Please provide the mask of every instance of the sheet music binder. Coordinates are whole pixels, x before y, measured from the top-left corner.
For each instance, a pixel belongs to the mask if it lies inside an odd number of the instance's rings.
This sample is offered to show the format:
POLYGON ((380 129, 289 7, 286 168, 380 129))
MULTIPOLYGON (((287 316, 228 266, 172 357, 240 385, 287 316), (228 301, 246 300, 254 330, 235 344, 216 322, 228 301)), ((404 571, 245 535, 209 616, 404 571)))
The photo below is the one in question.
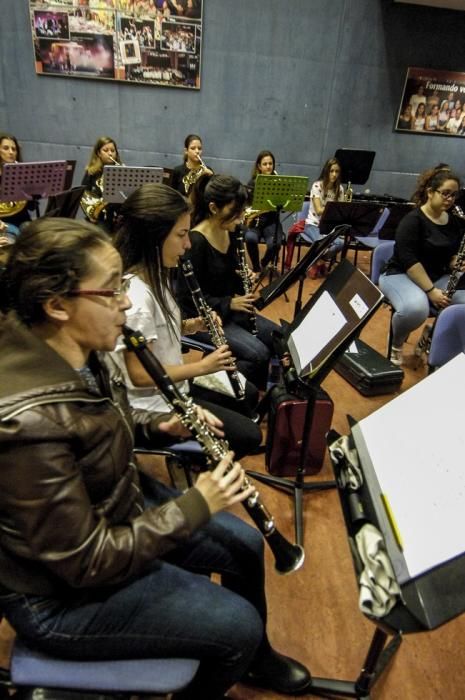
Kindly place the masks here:
POLYGON ((103 171, 103 197, 105 201, 112 203, 123 203, 128 196, 142 185, 148 183, 162 184, 163 180, 163 168, 159 167, 152 167, 105 165, 103 171))

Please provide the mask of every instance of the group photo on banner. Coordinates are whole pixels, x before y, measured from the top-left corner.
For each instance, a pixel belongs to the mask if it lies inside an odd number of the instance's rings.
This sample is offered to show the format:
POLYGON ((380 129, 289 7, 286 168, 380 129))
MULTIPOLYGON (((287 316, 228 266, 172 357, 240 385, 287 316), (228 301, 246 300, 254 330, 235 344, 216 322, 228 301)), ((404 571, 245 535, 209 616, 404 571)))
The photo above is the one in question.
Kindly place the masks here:
POLYGON ((30 0, 31 25, 34 48, 36 73, 44 75, 115 80, 128 82, 195 89, 200 89, 201 44, 202 36, 202 0, 65 0, 49 2, 30 0))
POLYGON ((407 74, 400 106, 397 117, 395 130, 434 135, 465 136, 465 73, 419 68, 409 68, 407 74))

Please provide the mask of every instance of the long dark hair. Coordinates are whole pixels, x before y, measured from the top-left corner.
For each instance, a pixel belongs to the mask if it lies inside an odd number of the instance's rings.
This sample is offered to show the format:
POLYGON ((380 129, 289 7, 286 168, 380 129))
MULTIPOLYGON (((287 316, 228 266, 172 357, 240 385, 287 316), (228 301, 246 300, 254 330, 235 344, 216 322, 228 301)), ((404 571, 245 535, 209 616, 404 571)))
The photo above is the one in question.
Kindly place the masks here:
POLYGON ((323 193, 325 198, 331 188, 334 193, 336 202, 339 198, 340 194, 341 177, 342 171, 341 166, 339 162, 336 158, 331 158, 326 161, 319 176, 319 180, 321 180, 323 185, 323 193), (340 167, 340 172, 338 177, 334 183, 330 183, 329 177, 331 168, 334 164, 340 167))
POLYGON ((64 296, 77 288, 79 284, 91 271, 91 263, 89 252, 107 244, 111 245, 110 239, 102 229, 85 221, 62 218, 38 218, 23 227, 12 248, 4 275, 8 309, 14 309, 21 320, 28 325, 43 322, 46 318, 43 306, 44 302, 55 296, 64 296))
POLYGON ((162 248, 165 240, 182 214, 189 212, 190 206, 186 199, 177 191, 167 185, 147 183, 143 185, 132 193, 121 206, 115 244, 122 258, 125 272, 141 273, 167 318, 171 329, 175 330, 176 320, 169 306, 167 292, 173 295, 172 276, 171 271, 163 267, 162 248))
POLYGON ((273 173, 275 170, 275 156, 271 151, 267 150, 263 150, 258 153, 252 172, 251 176, 254 180, 258 174, 260 174, 259 166, 260 166, 262 160, 266 157, 271 157, 273 162, 273 173))
POLYGON ((188 157, 186 152, 190 145, 193 141, 198 140, 200 143, 202 147, 203 145, 201 137, 195 134, 189 134, 185 139, 184 144, 184 148, 185 150, 183 156, 184 162, 187 162, 188 157))
POLYGON ((460 188, 460 180, 458 176, 452 172, 450 166, 444 163, 439 163, 439 164, 422 172, 418 178, 416 189, 411 198, 411 200, 418 208, 425 204, 428 198, 427 191, 430 188, 435 190, 447 180, 451 179, 456 181, 460 188))
POLYGON ((247 201, 248 196, 247 189, 241 182, 232 176, 219 174, 211 175, 206 174, 200 177, 193 188, 192 196, 193 204, 192 227, 194 227, 202 221, 209 218, 212 214, 209 207, 209 203, 213 203, 220 209, 229 204, 234 203, 233 207, 228 218, 232 219, 238 215, 243 209, 247 201))

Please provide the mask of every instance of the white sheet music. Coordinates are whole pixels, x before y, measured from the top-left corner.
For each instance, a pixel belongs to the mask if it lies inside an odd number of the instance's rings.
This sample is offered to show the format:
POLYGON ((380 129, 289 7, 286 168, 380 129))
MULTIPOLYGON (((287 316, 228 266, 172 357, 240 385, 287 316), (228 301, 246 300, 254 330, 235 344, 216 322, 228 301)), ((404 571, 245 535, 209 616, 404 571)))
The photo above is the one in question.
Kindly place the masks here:
POLYGON ((465 393, 465 355, 462 354, 359 423, 382 492, 388 498, 403 544, 403 553, 411 578, 415 577, 431 568, 465 552, 465 469, 464 465, 465 443, 464 403, 465 393))
POLYGON ((313 361, 316 356, 321 352, 345 325, 347 320, 329 293, 324 291, 301 323, 291 335, 298 355, 298 371, 313 361))

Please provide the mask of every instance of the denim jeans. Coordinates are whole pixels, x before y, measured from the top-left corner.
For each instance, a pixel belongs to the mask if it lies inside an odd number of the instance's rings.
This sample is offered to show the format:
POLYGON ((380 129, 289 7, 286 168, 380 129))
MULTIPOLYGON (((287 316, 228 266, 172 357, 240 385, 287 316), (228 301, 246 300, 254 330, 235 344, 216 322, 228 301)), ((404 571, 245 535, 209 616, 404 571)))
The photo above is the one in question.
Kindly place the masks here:
MULTIPOLYGON (((421 288, 411 280, 407 274, 386 275, 384 272, 379 279, 379 286, 381 290, 395 309, 392 319, 393 345, 397 347, 401 347, 411 332, 423 324, 430 314, 430 307, 428 298, 421 288)), ((453 296, 451 304, 465 303, 465 289, 458 289, 453 296)), ((444 275, 433 282, 435 287, 445 290, 449 280, 449 275, 444 275)))
MULTIPOLYGON (((311 243, 326 238, 322 235, 320 233, 319 227, 311 224, 306 224, 303 232, 301 235, 304 240, 311 243)), ((344 245, 344 238, 337 238, 330 246, 323 256, 323 258, 329 259, 334 258, 339 251, 343 249, 344 245)))
MULTIPOLYGON (((134 580, 103 588, 70 591, 62 596, 49 597, 19 594, 0 596, 0 606, 20 638, 31 646, 49 654, 71 659, 101 659, 171 657, 200 658, 200 667, 191 685, 179 697, 215 700, 243 676, 253 659, 267 652, 269 645, 264 631, 267 615, 264 588, 263 539, 257 530, 229 513, 219 513, 208 524, 163 557, 155 560, 149 570, 134 580), (212 571, 222 575, 222 586, 211 582, 209 576, 212 571)), ((143 488, 152 503, 161 503, 172 497, 174 491, 153 479, 143 488)))
POLYGON ((266 244, 266 251, 260 265, 265 266, 272 261, 276 254, 278 253, 284 237, 282 226, 279 221, 277 231, 274 224, 258 229, 248 229, 245 234, 245 240, 248 253, 252 263, 253 271, 260 272, 259 250, 258 245, 261 240, 264 240, 266 244))

